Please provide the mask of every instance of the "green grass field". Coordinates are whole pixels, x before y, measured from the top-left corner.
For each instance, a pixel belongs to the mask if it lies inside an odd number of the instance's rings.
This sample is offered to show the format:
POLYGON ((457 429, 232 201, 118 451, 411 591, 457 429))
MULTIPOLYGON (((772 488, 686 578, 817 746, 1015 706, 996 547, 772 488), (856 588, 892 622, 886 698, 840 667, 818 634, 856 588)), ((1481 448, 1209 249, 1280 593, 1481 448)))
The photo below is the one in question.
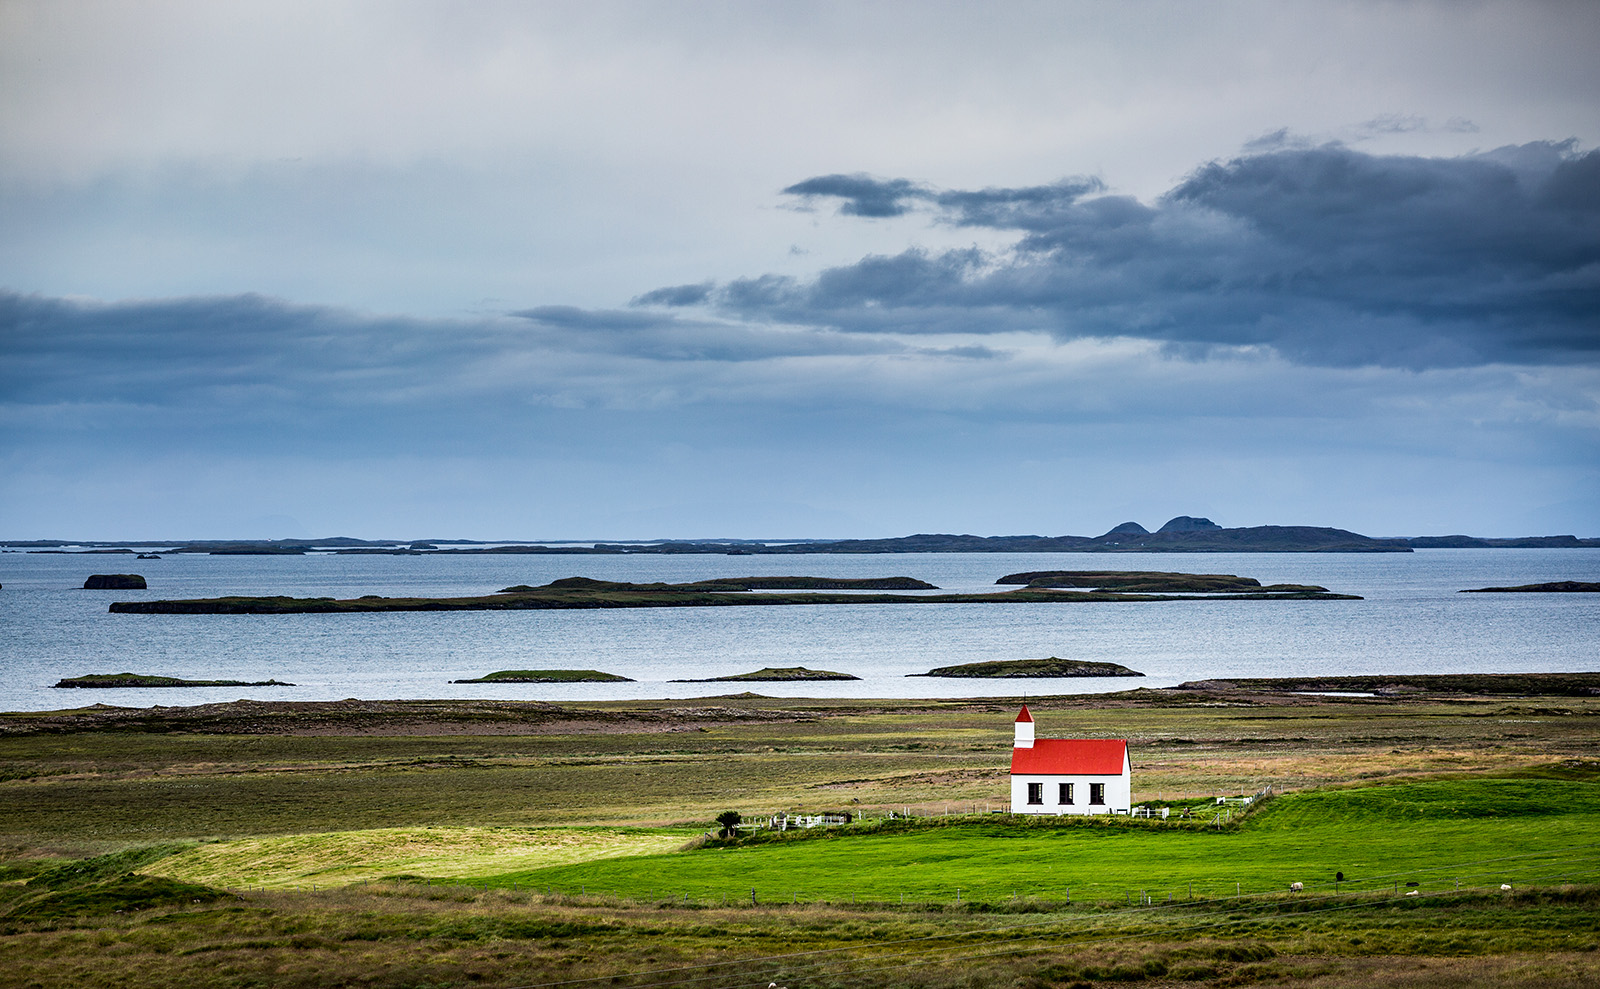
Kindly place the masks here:
POLYGON ((1142 893, 1163 901, 1283 890, 1298 880, 1309 890, 1334 890, 1336 873, 1344 873, 1343 891, 1380 890, 1414 881, 1423 892, 1475 887, 1600 879, 1600 784, 1589 780, 1471 779, 1311 792, 1278 798, 1232 829, 1218 830, 1106 819, 1060 824, 962 818, 908 830, 841 829, 798 834, 794 840, 520 870, 480 877, 491 881, 640 897, 677 893, 698 900, 747 899, 752 888, 767 900, 922 902, 965 900, 994 903, 1018 898, 1123 902, 1142 893))

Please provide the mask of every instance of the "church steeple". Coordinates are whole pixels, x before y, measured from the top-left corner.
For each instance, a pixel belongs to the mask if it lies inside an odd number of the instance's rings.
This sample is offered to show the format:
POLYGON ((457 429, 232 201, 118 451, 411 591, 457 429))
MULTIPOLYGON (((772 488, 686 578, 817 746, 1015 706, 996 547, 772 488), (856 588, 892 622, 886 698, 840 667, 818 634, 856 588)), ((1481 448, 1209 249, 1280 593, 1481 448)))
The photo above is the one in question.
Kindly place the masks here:
POLYGON ((1025 703, 1021 709, 1015 721, 1015 726, 1014 748, 1032 748, 1034 743, 1034 722, 1025 703))

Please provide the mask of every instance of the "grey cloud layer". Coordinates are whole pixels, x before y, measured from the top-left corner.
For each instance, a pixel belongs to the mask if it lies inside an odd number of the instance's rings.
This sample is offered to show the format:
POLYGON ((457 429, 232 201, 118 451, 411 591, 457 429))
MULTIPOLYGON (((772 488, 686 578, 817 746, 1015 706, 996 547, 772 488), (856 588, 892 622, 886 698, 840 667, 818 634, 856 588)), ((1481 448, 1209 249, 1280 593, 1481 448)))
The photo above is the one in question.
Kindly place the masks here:
MULTIPOLYGON (((615 376, 619 361, 652 364, 736 363, 780 358, 899 353, 911 349, 900 343, 804 329, 781 331, 630 310, 613 311, 551 306, 473 321, 366 316, 335 308, 292 304, 256 295, 103 304, 0 293, 0 403, 17 404, 73 402, 161 403, 197 400, 225 405, 270 407, 274 400, 326 405, 413 400, 430 395, 460 397, 492 391, 544 392, 567 389, 564 377, 579 367, 615 376)), ((591 399, 607 401, 602 387, 591 399)))
POLYGON ((924 332, 1042 330, 1061 338, 1132 335, 1188 348, 1266 344, 1298 363, 1336 366, 1448 367, 1490 363, 1594 362, 1600 355, 1600 152, 1578 153, 1570 143, 1541 142, 1457 158, 1370 155, 1339 145, 1280 149, 1202 166, 1153 204, 1107 193, 1095 179, 1073 179, 1042 187, 939 191, 911 181, 856 175, 822 175, 783 190, 807 203, 832 199, 844 216, 891 217, 927 209, 940 223, 1020 234, 1011 252, 910 250, 825 270, 810 282, 770 275, 655 290, 634 300, 641 305, 706 306, 739 318, 858 331, 924 332))
MULTIPOLYGON (((1412 484, 1407 518, 1490 518, 1557 500, 1551 519, 1579 519, 1591 531, 1597 430, 1596 368, 1397 369, 1295 367, 1261 352, 1210 353, 1203 362, 1128 341, 1051 344, 1037 336, 941 337, 847 334, 683 320, 672 313, 554 308, 463 321, 371 316, 253 296, 99 304, 0 294, 0 514, 45 534, 77 517, 180 529, 210 520, 226 536, 231 516, 311 506, 334 532, 376 522, 417 530, 444 517, 504 531, 615 537, 682 534, 685 515, 645 531, 622 528, 605 512, 703 504, 706 489, 722 492, 730 506, 702 532, 795 531, 743 508, 787 499, 861 513, 847 535, 947 528, 952 516, 985 531, 1056 531, 1061 508, 995 498, 995 490, 1093 490, 1074 496, 1072 509, 1118 519, 1138 512, 1129 493, 1181 489, 1262 521, 1292 520, 1424 531, 1424 522, 1395 523, 1392 478, 1426 474, 1426 484, 1412 484), (1240 476, 1260 474, 1269 486, 1238 490, 1240 476)), ((1502 534, 1570 530, 1577 521, 1446 526, 1502 534)))

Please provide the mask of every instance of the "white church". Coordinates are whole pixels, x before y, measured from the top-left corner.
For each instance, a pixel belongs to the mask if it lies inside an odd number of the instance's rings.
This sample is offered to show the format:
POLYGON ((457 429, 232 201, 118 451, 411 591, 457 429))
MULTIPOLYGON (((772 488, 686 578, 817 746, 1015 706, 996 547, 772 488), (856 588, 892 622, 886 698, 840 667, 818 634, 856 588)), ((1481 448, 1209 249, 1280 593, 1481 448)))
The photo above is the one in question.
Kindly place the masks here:
POLYGON ((1033 718, 1025 704, 1016 718, 1011 771, 1011 813, 1038 814, 1128 814, 1131 807, 1131 767, 1126 740, 1100 739, 1035 739, 1033 718))

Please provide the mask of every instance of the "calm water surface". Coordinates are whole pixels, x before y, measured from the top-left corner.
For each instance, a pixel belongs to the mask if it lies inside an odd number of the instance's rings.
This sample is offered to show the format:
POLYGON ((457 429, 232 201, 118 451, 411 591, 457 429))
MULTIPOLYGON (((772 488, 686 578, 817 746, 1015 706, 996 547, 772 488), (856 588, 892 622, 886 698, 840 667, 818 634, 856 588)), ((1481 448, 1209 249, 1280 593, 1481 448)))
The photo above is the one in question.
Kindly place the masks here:
POLYGON ((0 710, 44 710, 99 702, 134 706, 190 704, 241 698, 288 699, 493 697, 545 700, 698 697, 749 689, 772 696, 927 697, 1097 692, 1215 677, 1424 672, 1600 671, 1600 594, 1460 595, 1460 589, 1559 580, 1600 580, 1600 550, 1423 550, 1409 554, 959 554, 844 556, 171 556, 148 562, 125 556, 0 553, 0 710), (1364 601, 908 605, 258 616, 110 615, 110 601, 236 594, 351 597, 361 595, 464 596, 575 575, 630 581, 675 581, 744 575, 913 576, 956 591, 984 591, 1007 572, 1051 569, 1174 570, 1245 575, 1272 582, 1316 583, 1364 601), (1051 656, 1122 663, 1147 678, 995 681, 907 677, 944 664, 1051 656), (192 678, 291 681, 295 688, 190 688, 174 690, 55 690, 60 677, 124 671, 192 678), (450 680, 519 668, 592 668, 634 678, 636 683, 557 685, 458 685, 450 680), (746 685, 668 682, 797 665, 855 674, 860 681, 746 685), (149 580, 149 591, 82 591, 87 574, 138 571, 149 580))

